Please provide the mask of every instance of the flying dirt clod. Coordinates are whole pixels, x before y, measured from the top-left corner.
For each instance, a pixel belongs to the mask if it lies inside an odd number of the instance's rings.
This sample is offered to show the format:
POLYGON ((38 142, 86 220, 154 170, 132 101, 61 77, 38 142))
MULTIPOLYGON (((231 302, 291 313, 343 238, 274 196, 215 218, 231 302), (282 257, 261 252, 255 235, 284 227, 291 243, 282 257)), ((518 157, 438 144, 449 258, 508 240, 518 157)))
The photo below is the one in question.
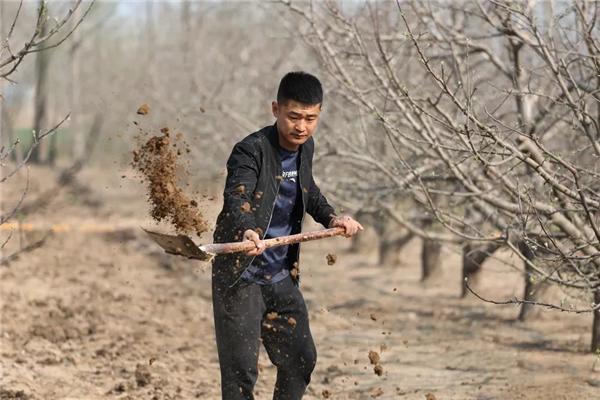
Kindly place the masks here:
POLYGON ((194 232, 199 236, 208 229, 208 225, 198 207, 198 203, 194 200, 190 200, 178 186, 179 181, 176 173, 182 170, 177 158, 182 153, 176 148, 185 146, 182 140, 182 135, 178 133, 173 141, 168 128, 162 128, 160 136, 152 136, 137 149, 133 151, 132 167, 141 173, 148 187, 148 200, 151 206, 150 216, 158 222, 165 220, 173 224, 178 233, 194 232))
POLYGON ((337 260, 337 256, 335 254, 331 253, 330 253, 326 255, 327 264, 330 265, 330 266, 335 264, 337 260))

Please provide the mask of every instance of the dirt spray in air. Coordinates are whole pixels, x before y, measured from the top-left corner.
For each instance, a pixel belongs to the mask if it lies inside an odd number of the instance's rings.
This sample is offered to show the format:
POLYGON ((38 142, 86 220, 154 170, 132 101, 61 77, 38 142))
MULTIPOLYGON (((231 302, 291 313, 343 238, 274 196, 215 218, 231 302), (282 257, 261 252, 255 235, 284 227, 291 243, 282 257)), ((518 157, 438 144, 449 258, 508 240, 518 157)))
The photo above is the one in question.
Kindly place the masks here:
POLYGON ((178 159, 184 151, 189 154, 189 148, 183 139, 182 134, 178 132, 173 138, 169 128, 162 128, 159 135, 153 135, 147 132, 137 137, 138 145, 133 154, 132 167, 142 175, 143 180, 147 185, 148 201, 151 207, 150 214, 153 219, 158 222, 165 221, 171 223, 179 233, 189 233, 194 232, 199 236, 208 229, 208 225, 198 207, 198 203, 187 196, 179 186, 180 182, 178 176, 181 172, 186 173, 178 159))

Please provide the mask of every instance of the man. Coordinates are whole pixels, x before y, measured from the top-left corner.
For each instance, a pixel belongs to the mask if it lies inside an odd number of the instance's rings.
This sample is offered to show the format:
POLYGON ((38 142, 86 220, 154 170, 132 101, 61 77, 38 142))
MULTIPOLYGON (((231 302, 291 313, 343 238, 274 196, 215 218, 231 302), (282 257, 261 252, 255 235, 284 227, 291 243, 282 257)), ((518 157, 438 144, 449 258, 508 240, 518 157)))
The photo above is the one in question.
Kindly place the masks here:
POLYGON ((326 227, 343 227, 348 238, 363 229, 359 223, 347 216, 337 216, 315 183, 312 174, 313 136, 319 119, 323 97, 322 86, 317 78, 304 72, 292 72, 285 75, 280 83, 276 101, 272 101, 272 111, 277 123, 249 135, 235 145, 227 163, 228 172, 224 193, 224 206, 218 217, 214 237, 215 242, 251 240, 257 246, 246 254, 220 255, 213 260, 213 303, 216 335, 221 374, 222 399, 253 399, 253 388, 256 382, 259 347, 261 339, 271 361, 277 368, 277 380, 274 392, 274 399, 288 400, 299 399, 303 396, 316 362, 316 351, 309 327, 309 320, 305 303, 299 288, 299 244, 278 247, 265 250, 262 240, 300 232, 305 212, 326 227))

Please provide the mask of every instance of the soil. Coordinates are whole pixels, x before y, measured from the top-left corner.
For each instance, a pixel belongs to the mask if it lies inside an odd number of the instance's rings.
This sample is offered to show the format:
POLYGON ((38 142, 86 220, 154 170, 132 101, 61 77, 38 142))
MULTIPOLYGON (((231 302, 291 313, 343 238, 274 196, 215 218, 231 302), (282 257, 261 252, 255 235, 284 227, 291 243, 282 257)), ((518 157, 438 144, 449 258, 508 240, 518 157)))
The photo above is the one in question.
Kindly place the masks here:
POLYGON ((379 364, 380 360, 380 354, 374 351, 369 351, 368 357, 370 362, 370 363, 374 365, 379 364))
POLYGON ((252 211, 251 208, 251 204, 248 202, 244 202, 240 207, 241 211, 245 213, 250 213, 252 211))
POLYGON ((373 369, 375 374, 379 376, 382 376, 383 374, 383 368, 380 364, 376 364, 373 369))
POLYGON ((295 281, 300 275, 300 267, 298 262, 294 262, 291 270, 290 271, 290 275, 295 281))
POLYGON ((278 314, 278 313, 273 311, 268 313, 267 312, 266 319, 271 321, 275 320, 279 317, 278 314))
POLYGON ((378 353, 374 351, 369 351, 368 357, 370 362, 374 366, 373 370, 376 375, 381 376, 383 375, 383 368, 380 363, 381 358, 379 354, 380 353, 378 353))
POLYGON ((14 391, 12 390, 7 390, 0 388, 0 399, 5 400, 26 400, 30 397, 28 396, 27 396, 23 390, 14 391))
POLYGON ((139 387, 143 387, 149 385, 151 381, 151 374, 149 369, 146 365, 138 364, 136 365, 135 374, 135 378, 136 382, 139 387))
POLYGON ((329 265, 333 265, 335 264, 337 260, 337 256, 334 254, 330 253, 326 255, 327 264, 329 265))
POLYGON ((140 135, 138 140, 141 142, 138 148, 133 151, 133 158, 132 165, 142 176, 147 185, 148 195, 148 200, 151 206, 150 214, 155 221, 167 220, 174 226, 177 232, 184 233, 194 232, 199 236, 208 229, 208 225, 198 207, 198 203, 187 196, 179 186, 182 168, 178 158, 181 154, 181 148, 187 148, 180 132, 173 139, 168 128, 161 128, 161 135, 151 136, 145 141, 141 140, 147 135, 140 135))
POLYGON ((146 115, 149 113, 150 109, 149 105, 144 103, 138 108, 137 113, 137 114, 142 115, 146 115))
MULTIPOLYGON (((145 187, 121 179, 121 174, 132 175, 129 169, 107 173, 106 167, 81 171, 81 182, 93 182, 92 192, 101 205, 93 209, 69 193, 62 193, 46 208, 17 225, 4 251, 7 255, 44 235, 53 226, 55 231, 42 246, 0 267, 0 398, 34 400, 72 399, 101 400, 109 399, 220 400, 220 379, 213 325, 210 264, 164 254, 138 227, 152 223, 145 205, 145 187)), ((403 247, 398 265, 378 266, 378 254, 368 251, 350 254, 350 240, 339 237, 303 243, 301 258, 302 277, 300 287, 307 304, 318 361, 304 399, 317 400, 326 397, 338 400, 392 399, 409 400, 439 399, 444 400, 590 400, 599 398, 600 359, 589 352, 591 316, 535 309, 527 322, 517 322, 518 308, 491 305, 471 297, 461 300, 461 257, 458 249, 444 247, 439 279, 422 285, 418 239, 403 247), (366 354, 376 349, 385 349, 384 374, 377 377, 366 354), (327 267, 322 260, 329 251, 341 255, 335 266, 327 267)), ((500 300, 522 295, 522 278, 520 272, 499 262, 514 260, 502 252, 485 264, 479 281, 472 287, 488 297, 500 300)), ((256 399, 271 399, 277 371, 261 346, 256 399)), ((31 166, 30 199, 48 189, 57 176, 49 169, 31 166)), ((216 200, 204 211, 207 221, 214 221, 221 207, 222 182, 194 181, 192 188, 211 187, 216 200)), ((21 197, 22 180, 3 187, 3 212, 21 197)), ((323 228, 306 218, 304 230, 323 228)), ((548 291, 546 302, 562 294, 548 291)), ((0 242, 9 232, 1 230, 0 242)))

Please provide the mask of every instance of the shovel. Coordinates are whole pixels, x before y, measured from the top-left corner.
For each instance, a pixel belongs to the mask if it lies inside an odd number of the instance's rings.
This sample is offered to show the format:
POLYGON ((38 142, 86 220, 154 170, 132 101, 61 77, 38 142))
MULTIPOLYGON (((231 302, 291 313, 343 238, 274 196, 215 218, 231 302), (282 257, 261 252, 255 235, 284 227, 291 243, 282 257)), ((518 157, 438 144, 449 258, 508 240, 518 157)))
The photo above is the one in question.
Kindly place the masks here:
MULTIPOLYGON (((251 241, 207 244, 199 246, 195 244, 191 238, 185 235, 172 235, 159 233, 142 228, 151 238, 155 242, 164 249, 166 253, 183 256, 191 259, 195 259, 203 261, 209 261, 216 255, 242 252, 246 252, 255 248, 255 243, 251 241)), ((296 234, 263 240, 266 249, 278 246, 315 240, 344 234, 345 229, 341 227, 337 227, 323 230, 296 234)))

